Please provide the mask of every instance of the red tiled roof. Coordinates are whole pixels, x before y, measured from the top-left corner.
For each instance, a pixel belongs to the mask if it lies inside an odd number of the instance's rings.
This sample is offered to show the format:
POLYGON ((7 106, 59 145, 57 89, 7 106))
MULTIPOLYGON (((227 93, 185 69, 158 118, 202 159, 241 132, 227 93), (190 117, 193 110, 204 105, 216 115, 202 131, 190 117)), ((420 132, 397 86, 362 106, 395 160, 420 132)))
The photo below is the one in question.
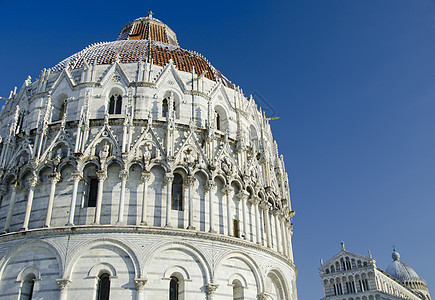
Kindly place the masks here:
POLYGON ((141 60, 147 62, 153 62, 154 65, 163 66, 167 65, 171 59, 178 70, 188 72, 192 72, 194 66, 196 75, 200 75, 206 70, 205 77, 211 80, 222 82, 225 86, 233 88, 233 84, 218 71, 201 55, 195 52, 186 50, 179 47, 175 33, 166 25, 157 19, 150 17, 145 17, 137 19, 123 27, 118 37, 117 41, 94 44, 75 54, 62 61, 51 69, 52 72, 59 72, 65 68, 74 69, 81 68, 84 64, 84 59, 90 65, 95 64, 99 65, 106 64, 111 64, 119 59, 120 63, 134 63, 141 60))

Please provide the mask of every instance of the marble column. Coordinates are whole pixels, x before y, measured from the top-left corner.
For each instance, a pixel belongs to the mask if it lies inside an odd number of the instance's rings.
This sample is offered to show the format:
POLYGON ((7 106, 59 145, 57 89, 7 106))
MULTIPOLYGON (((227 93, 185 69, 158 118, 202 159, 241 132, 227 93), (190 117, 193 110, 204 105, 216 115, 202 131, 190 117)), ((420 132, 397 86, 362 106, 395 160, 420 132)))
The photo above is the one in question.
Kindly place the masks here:
POLYGON ((68 287, 71 282, 71 281, 67 279, 62 278, 60 279, 56 279, 56 281, 58 285, 60 292, 60 300, 67 300, 68 294, 68 287))
POLYGON ((69 226, 73 226, 74 224, 75 211, 77 196, 77 192, 79 183, 82 178, 81 174, 76 172, 74 173, 72 173, 71 176, 73 180, 73 185, 72 196, 70 206, 68 223, 65 225, 69 226))
POLYGON ((172 190, 172 186, 174 175, 169 173, 168 172, 165 176, 165 183, 167 188, 166 207, 166 214, 165 227, 169 227, 170 228, 172 227, 171 222, 171 210, 172 190))
POLYGON ((251 201, 252 208, 254 211, 255 223, 255 227, 256 243, 259 244, 261 243, 260 229, 259 210, 259 198, 255 196, 254 196, 249 199, 250 203, 251 201))
POLYGON ((10 186, 11 190, 11 197, 10 202, 8 207, 8 211, 6 219, 4 228, 4 232, 9 232, 12 216, 14 209, 14 205, 16 200, 16 196, 17 190, 19 187, 18 182, 15 182, 10 186))
POLYGON ((60 179, 60 174, 58 173, 53 173, 49 175, 51 186, 48 204, 45 223, 44 226, 45 227, 50 227, 51 220, 53 208, 55 194, 56 186, 57 183, 60 179))
POLYGON ((227 186, 222 189, 222 193, 225 194, 226 198, 227 214, 227 235, 232 236, 233 236, 232 220, 231 203, 230 194, 234 189, 230 186, 227 185, 227 186))
POLYGON ((141 221, 140 225, 147 225, 146 218, 147 220, 147 200, 148 186, 148 182, 150 178, 150 175, 151 173, 147 171, 143 171, 141 176, 141 180, 142 178, 144 184, 143 187, 142 207, 141 221))
POLYGON ((286 236, 284 224, 284 219, 283 214, 280 214, 278 217, 280 226, 281 233, 282 245, 283 249, 283 253, 287 258, 288 256, 287 241, 286 236))
POLYGON ((292 233, 292 228, 291 221, 288 221, 287 224, 286 228, 287 230, 287 240, 288 238, 287 244, 289 255, 288 253, 289 258, 292 262, 294 261, 292 248, 292 244, 291 239, 293 232, 292 233))
POLYGON ((118 218, 117 223, 118 225, 122 225, 124 222, 124 217, 125 197, 125 190, 126 182, 128 179, 128 171, 124 170, 122 170, 121 172, 120 170, 119 176, 121 180, 121 189, 119 205, 118 212, 118 218))
POLYGON ((27 200, 27 204, 24 219, 23 224, 21 230, 27 230, 28 228, 30 217, 33 202, 34 194, 34 190, 37 184, 38 183, 37 178, 34 174, 29 180, 29 188, 27 200))
POLYGON ((261 201, 260 206, 262 208, 263 212, 265 226, 266 238, 266 244, 270 249, 271 245, 271 238, 270 225, 270 221, 269 210, 270 204, 265 201, 261 201))
POLYGON ((193 211, 193 204, 192 189, 195 179, 193 176, 189 176, 187 177, 188 191, 189 210, 188 213, 188 225, 187 229, 189 229, 194 230, 195 228, 193 225, 193 220, 194 216, 193 211))
POLYGON ((103 190, 104 182, 107 178, 107 174, 106 171, 102 170, 98 170, 96 173, 98 180, 98 186, 96 204, 95 217, 94 222, 96 225, 100 224, 101 211, 103 195, 103 190))
POLYGON ((144 294, 145 286, 147 282, 147 279, 137 278, 136 279, 135 277, 134 282, 136 286, 136 300, 143 300, 144 298, 144 294))
POLYGON ((249 194, 247 191, 243 190, 239 192, 237 196, 239 200, 242 207, 243 229, 241 235, 244 240, 248 239, 247 234, 247 220, 246 209, 247 211, 246 204, 247 206, 246 202, 249 195, 249 194))
POLYGON ((206 293, 207 295, 207 299, 210 300, 214 299, 215 298, 214 295, 216 291, 219 286, 219 284, 213 283, 207 283, 205 286, 206 293))
POLYGON ((213 189, 215 185, 214 181, 210 180, 209 180, 205 187, 208 192, 209 198, 209 228, 210 226, 209 232, 212 233, 216 233, 214 218, 214 208, 213 193, 213 189))
POLYGON ((274 221, 275 225, 276 241, 276 245, 277 252, 282 253, 283 253, 282 248, 280 231, 280 227, 278 218, 279 214, 279 212, 276 208, 273 212, 274 221))

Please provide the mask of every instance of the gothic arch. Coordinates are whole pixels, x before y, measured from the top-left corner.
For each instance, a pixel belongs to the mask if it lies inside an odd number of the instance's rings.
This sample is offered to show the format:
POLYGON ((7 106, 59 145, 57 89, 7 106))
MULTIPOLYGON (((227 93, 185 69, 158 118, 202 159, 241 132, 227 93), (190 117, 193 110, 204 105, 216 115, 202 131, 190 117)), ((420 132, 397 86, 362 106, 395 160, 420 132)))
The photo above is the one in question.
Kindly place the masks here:
POLYGON ((41 164, 38 168, 37 170, 36 168, 36 174, 38 177, 38 178, 40 177, 42 172, 46 170, 44 169, 50 169, 52 173, 55 171, 55 166, 50 163, 46 163, 48 164, 41 164))
POLYGON ((177 165, 176 165, 171 168, 173 171, 167 173, 171 173, 173 174, 178 173, 183 176, 184 179, 186 179, 186 177, 190 174, 189 170, 184 166, 179 164, 177 165))
POLYGON ((130 168, 136 165, 140 167, 143 172, 145 170, 145 166, 143 162, 137 159, 132 159, 134 160, 127 161, 125 164, 125 166, 126 170, 130 170, 130 168))
POLYGON ((213 120, 215 123, 215 128, 223 132, 227 132, 229 128, 229 116, 228 111, 225 107, 220 104, 215 104, 213 110, 213 120))
POLYGON ((124 106, 124 98, 126 94, 127 96, 127 91, 126 87, 119 83, 109 83, 103 90, 102 96, 103 94, 104 96, 106 108, 108 113, 109 109, 109 107, 108 107, 110 99, 111 96, 116 94, 122 96, 123 104, 124 106))
POLYGON ((244 188, 244 186, 242 182, 239 178, 235 178, 231 179, 231 180, 229 184, 232 185, 234 182, 237 186, 238 185, 239 190, 243 190, 244 188))
POLYGON ((73 168, 76 172, 77 170, 77 164, 75 160, 64 160, 66 161, 62 161, 57 168, 57 169, 60 174, 63 170, 65 168, 69 166, 73 168))
POLYGON ((54 95, 52 98, 51 104, 52 108, 52 115, 51 122, 54 122, 61 121, 64 116, 66 107, 66 101, 68 100, 68 96, 66 93, 62 92, 58 95, 54 95))
POLYGON ((173 106, 175 114, 175 118, 178 119, 180 118, 180 114, 182 101, 184 97, 183 96, 180 92, 175 89, 165 89, 167 90, 162 90, 159 94, 158 99, 160 99, 161 104, 164 99, 168 99, 172 92, 173 97, 172 101, 174 102, 173 106))
POLYGON ((122 170, 124 170, 124 162, 120 159, 116 157, 110 157, 106 162, 104 166, 103 165, 103 169, 107 171, 109 167, 113 164, 117 164, 121 169, 122 170))
POLYGON ((90 165, 94 165, 96 168, 96 170, 98 170, 102 167, 101 166, 97 159, 89 159, 80 163, 77 168, 80 173, 83 173, 85 171, 86 167, 90 165))
POLYGON ((164 173, 168 173, 170 169, 170 168, 166 163, 162 162, 158 161, 160 162, 153 162, 148 165, 147 170, 150 171, 155 167, 159 167, 163 169, 164 171, 164 173))
POLYGON ((2 185, 7 185, 8 183, 12 183, 12 182, 17 180, 17 176, 14 171, 9 171, 3 176, 2 185))
POLYGON ((63 139, 56 141, 52 146, 50 150, 51 154, 51 159, 53 159, 53 155, 55 155, 55 150, 59 149, 59 148, 63 150, 66 149, 66 155, 61 157, 61 158, 65 158, 68 157, 71 152, 71 151, 73 148, 70 142, 66 139, 63 139), (63 144, 63 148, 62 146, 63 144))
POLYGON ((25 167, 21 169, 18 177, 21 182, 26 176, 26 175, 30 173, 31 175, 32 176, 33 176, 35 171, 32 167, 28 166, 25 166, 25 167))
POLYGON ((194 176, 198 174, 201 174, 205 176, 206 180, 209 180, 210 178, 210 174, 207 172, 208 171, 200 168, 196 169, 195 168, 192 172, 193 177, 194 176))
POLYGON ((223 182, 224 186, 228 184, 226 183, 228 183, 226 177, 221 174, 217 173, 212 176, 212 180, 215 181, 216 179, 220 179, 223 182))

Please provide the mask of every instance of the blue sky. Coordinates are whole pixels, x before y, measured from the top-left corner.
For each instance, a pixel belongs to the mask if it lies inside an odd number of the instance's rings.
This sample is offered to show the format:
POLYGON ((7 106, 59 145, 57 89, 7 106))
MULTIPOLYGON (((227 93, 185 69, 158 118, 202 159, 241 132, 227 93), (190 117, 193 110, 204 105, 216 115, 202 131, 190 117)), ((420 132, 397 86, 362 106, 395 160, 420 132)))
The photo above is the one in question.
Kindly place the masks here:
POLYGON ((435 293, 432 252, 435 247, 435 134, 435 2, 427 0, 319 0, 214 2, 194 1, 79 1, 69 2, 47 1, 0 1, 0 20, 2 36, 0 50, 0 96, 7 97, 14 86, 20 87, 28 75, 37 78, 41 69, 50 67, 66 57, 95 42, 115 40, 120 30, 128 21, 144 15, 152 8, 156 17, 169 25, 177 34, 180 45, 184 48, 200 52, 234 83, 241 86, 247 96, 252 93, 269 108, 268 114, 282 117, 271 124, 280 151, 284 156, 291 183, 292 204, 296 214, 294 221, 294 252, 299 274, 297 283, 300 300, 321 299, 322 289, 317 270, 320 258, 328 259, 339 251, 341 239, 345 241, 348 250, 363 254, 370 248, 378 266, 385 269, 391 261, 392 245, 396 245, 403 261, 407 262, 427 281, 431 292, 435 293))

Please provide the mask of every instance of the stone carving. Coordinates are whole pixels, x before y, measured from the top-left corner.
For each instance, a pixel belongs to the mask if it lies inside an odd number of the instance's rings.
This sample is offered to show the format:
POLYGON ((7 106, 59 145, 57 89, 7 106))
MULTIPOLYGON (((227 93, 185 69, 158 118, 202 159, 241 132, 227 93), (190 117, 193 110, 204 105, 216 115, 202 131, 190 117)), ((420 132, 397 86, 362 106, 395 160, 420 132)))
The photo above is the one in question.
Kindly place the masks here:
POLYGON ((264 293, 259 293, 258 295, 258 299, 261 300, 271 300, 273 299, 268 293, 262 292, 264 293))
POLYGON ((137 291, 144 290, 146 284, 148 280, 146 279, 139 278, 135 278, 134 281, 134 282, 136 286, 137 291))
POLYGON ((195 159, 194 152, 192 149, 192 148, 189 147, 185 152, 185 162, 187 162, 189 164, 193 164, 195 163, 195 159))
POLYGON ((230 174, 232 171, 232 164, 229 159, 228 157, 224 157, 221 163, 221 168, 225 173, 230 174))
POLYGON ((65 291, 67 290, 69 285, 71 282, 71 280, 62 278, 63 279, 57 279, 56 281, 61 292, 65 291))
POLYGON ((219 284, 213 283, 207 283, 205 286, 207 295, 209 295, 214 294, 219 286, 219 284))
MULTIPOLYGON (((200 80, 195 81, 180 70, 180 60, 174 59, 174 66, 165 67, 166 62, 153 63, 151 55, 164 45, 138 40, 119 40, 117 51, 94 54, 104 48, 114 49, 111 42, 89 47, 77 57, 88 59, 92 64, 82 68, 84 63, 73 56, 28 85, 9 102, 1 113, 0 180, 6 185, 31 177, 31 186, 36 186, 38 170, 51 169, 50 181, 43 180, 35 190, 26 182, 21 193, 20 186, 0 187, 0 194, 4 194, 1 210, 0 230, 16 232, 23 221, 25 234, 0 235, 0 242, 5 253, 22 241, 45 240, 59 249, 59 267, 53 259, 48 263, 53 274, 70 266, 80 252, 94 256, 96 263, 108 257, 105 249, 114 249, 117 244, 124 250, 123 259, 134 261, 109 273, 113 282, 122 287, 112 294, 119 298, 144 297, 148 277, 152 281, 152 297, 167 298, 168 278, 176 271, 168 269, 168 277, 151 276, 146 272, 153 269, 141 265, 154 253, 165 253, 164 259, 180 258, 158 249, 160 243, 197 248, 208 270, 200 274, 182 259, 169 262, 172 266, 179 265, 186 272, 184 292, 192 296, 198 278, 204 280, 203 297, 225 299, 228 280, 222 273, 215 273, 217 266, 226 268, 224 254, 233 250, 259 260, 282 267, 284 280, 292 281, 292 266, 289 256, 276 254, 276 244, 286 239, 277 240, 275 218, 269 231, 274 247, 266 249, 265 219, 271 216, 258 208, 259 195, 265 195, 269 185, 269 194, 262 198, 289 199, 288 182, 284 166, 273 146, 273 137, 255 103, 249 106, 240 89, 224 83, 219 72, 203 74, 200 80), (46 118, 51 115, 50 92, 54 95, 53 104, 63 92, 69 97, 61 127, 46 118), (109 115, 110 95, 122 96, 122 115, 109 115), (260 130, 254 149, 246 145, 250 125, 260 130), (123 63, 137 54, 128 44, 134 42, 137 52, 145 56, 139 64, 123 63), (219 105, 223 114, 219 116, 219 130, 211 129, 217 125, 212 114, 219 105), (162 117, 162 100, 168 95, 168 119, 162 117), (80 245, 101 244, 108 246, 94 251, 80 245), (259 165, 256 156, 267 150, 265 164, 259 165), (120 50, 123 62, 111 65, 120 50), (124 282, 125 274, 134 274, 138 277, 124 282), (42 219, 46 219, 49 229, 41 228, 42 219), (61 185, 56 183, 62 170, 61 185), (48 216, 48 208, 52 208, 53 216, 48 216), (134 281, 137 291, 130 291, 134 281), (62 80, 70 81, 67 89, 62 80), (217 291, 220 283, 223 292, 217 291), (174 87, 177 94, 170 93, 174 87)), ((71 279, 75 287, 68 290, 68 298, 92 298, 94 290, 82 288, 87 284, 97 284, 95 274, 89 279, 76 276, 76 270, 84 274, 93 266, 81 264, 67 270, 57 282, 64 300, 71 279)), ((279 231, 290 238, 291 216, 282 213, 283 207, 277 205, 279 231)), ((202 64, 194 64, 201 68, 210 64, 196 53, 189 52, 186 65, 199 58, 202 64)), ((183 53, 184 49, 168 47, 164 52, 175 58, 183 53)), ((1 278, 0 295, 5 295, 3 287, 15 284, 1 278)), ((46 298, 59 298, 59 291, 48 292, 46 298)), ((256 287, 249 285, 249 296, 257 293, 256 287)), ((42 249, 24 244, 33 252, 42 249)), ((198 70, 192 78, 197 79, 202 70, 198 70)), ((264 204, 267 213, 270 205, 264 204)))
POLYGON ((102 151, 101 149, 99 153, 100 161, 101 165, 104 165, 109 155, 109 151, 110 147, 106 142, 103 146, 102 151))
POLYGON ((143 149, 143 154, 142 152, 144 163, 147 164, 148 164, 151 158, 151 151, 149 150, 149 146, 146 144, 143 149))

